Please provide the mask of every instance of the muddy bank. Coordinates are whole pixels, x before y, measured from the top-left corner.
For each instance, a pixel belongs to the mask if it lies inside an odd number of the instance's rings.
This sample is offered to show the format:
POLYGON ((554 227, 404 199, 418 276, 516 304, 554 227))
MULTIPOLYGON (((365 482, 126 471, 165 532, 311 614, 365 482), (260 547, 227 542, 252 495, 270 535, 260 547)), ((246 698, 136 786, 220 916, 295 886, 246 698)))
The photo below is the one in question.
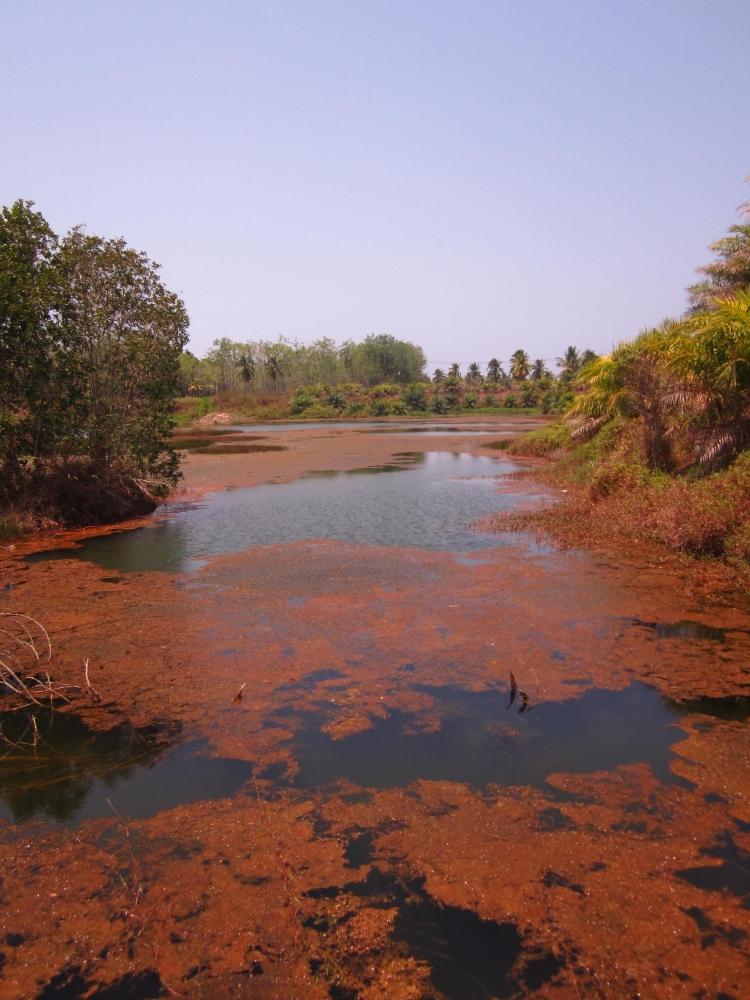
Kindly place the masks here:
MULTIPOLYGON (((0 766, 3 849, 3 996, 156 996, 383 997, 545 995, 630 996, 741 995, 749 973, 750 745, 748 741, 750 620, 741 610, 704 608, 665 573, 581 554, 537 549, 518 538, 514 544, 470 553, 310 540, 261 546, 214 557, 188 574, 107 571, 79 559, 35 564, 7 557, 2 566, 3 608, 24 610, 46 622, 53 640, 56 677, 77 684, 86 658, 102 702, 82 707, 83 751, 67 740, 65 768, 44 772, 58 789, 54 811, 14 752, 0 766), (154 797, 153 811, 136 812, 145 795, 132 785, 166 768, 179 800, 154 797), (195 778, 182 801, 179 766, 195 778)), ((226 482, 235 488, 318 469, 388 464, 400 450, 476 450, 478 441, 425 439, 313 430, 285 435, 288 452, 187 459, 186 497, 226 482)))

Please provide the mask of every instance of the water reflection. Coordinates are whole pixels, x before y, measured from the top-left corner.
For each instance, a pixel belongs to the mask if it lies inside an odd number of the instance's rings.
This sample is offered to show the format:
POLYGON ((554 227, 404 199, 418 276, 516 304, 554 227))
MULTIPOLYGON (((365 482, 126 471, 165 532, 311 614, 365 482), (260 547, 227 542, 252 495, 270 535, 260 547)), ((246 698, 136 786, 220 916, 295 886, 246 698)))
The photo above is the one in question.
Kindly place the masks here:
POLYGON ((31 561, 75 557, 90 560, 107 569, 181 572, 193 570, 202 557, 258 546, 307 539, 327 539, 384 546, 406 546, 462 552, 508 544, 512 537, 472 531, 471 524, 497 510, 510 509, 525 499, 522 493, 500 494, 496 488, 496 475, 514 470, 515 466, 492 458, 442 452, 398 454, 388 467, 375 467, 380 474, 371 476, 372 469, 311 475, 297 481, 217 493, 198 506, 179 511, 146 528, 91 538, 76 548, 42 552, 29 557, 31 561), (405 462, 409 463, 408 474, 402 474, 405 462))
POLYGON ((173 723, 138 728, 123 724, 105 732, 92 731, 76 716, 45 711, 36 713, 6 712, 0 714, 3 741, 0 747, 0 818, 20 822, 39 817, 70 826, 95 817, 114 816, 112 805, 121 813, 132 818, 146 817, 179 804, 234 794, 249 777, 250 765, 241 761, 207 757, 199 752, 206 746, 196 740, 176 745, 181 729, 173 723), (31 718, 36 719, 36 736, 31 718))
POLYGON ((439 731, 420 731, 418 717, 396 710, 369 730, 335 741, 320 729, 326 716, 312 712, 303 716, 303 727, 295 738, 293 750, 300 768, 293 784, 308 789, 344 778, 363 787, 387 788, 407 785, 418 780, 455 781, 477 787, 493 784, 543 787, 551 772, 590 772, 643 762, 665 783, 684 783, 668 769, 672 745, 682 737, 672 708, 656 691, 636 681, 623 691, 593 690, 574 700, 541 703, 523 714, 507 715, 508 691, 471 692, 456 686, 436 687, 420 685, 416 688, 437 698, 441 725, 439 731))

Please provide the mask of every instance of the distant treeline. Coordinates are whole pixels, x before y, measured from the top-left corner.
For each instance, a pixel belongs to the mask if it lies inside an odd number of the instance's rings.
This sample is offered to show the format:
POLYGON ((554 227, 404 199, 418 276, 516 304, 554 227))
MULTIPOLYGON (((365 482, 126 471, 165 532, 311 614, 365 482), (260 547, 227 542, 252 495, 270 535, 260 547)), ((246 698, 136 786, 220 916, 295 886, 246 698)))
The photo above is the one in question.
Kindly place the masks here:
POLYGON ((356 387, 366 390, 384 386, 394 386, 391 396, 401 387, 422 383, 422 390, 404 394, 406 409, 434 408, 438 411, 462 407, 467 399, 469 408, 481 405, 483 392, 488 405, 503 405, 506 397, 510 406, 539 406, 545 394, 555 396, 553 409, 559 409, 558 402, 568 400, 570 384, 579 371, 596 357, 594 352, 570 346, 557 361, 558 372, 554 376, 543 359, 532 359, 524 349, 515 350, 505 365, 495 357, 483 367, 478 363, 470 363, 463 372, 458 362, 427 375, 425 354, 418 345, 383 334, 372 334, 359 343, 349 340, 340 345, 325 337, 308 346, 284 340, 239 342, 224 338, 217 340, 203 360, 186 350, 180 358, 182 395, 238 395, 274 397, 296 393, 295 410, 300 413, 305 395, 321 396, 321 388, 340 398, 352 396, 356 387), (415 407, 408 404, 421 394, 426 404, 415 407), (432 402, 424 388, 429 382, 433 385, 432 402))
POLYGON ((181 360, 181 375, 183 394, 211 395, 225 393, 281 394, 304 385, 358 383, 367 386, 383 383, 406 384, 421 378, 427 361, 421 347, 385 334, 372 334, 359 343, 347 341, 338 347, 332 339, 322 338, 308 346, 284 340, 235 342, 227 338, 216 340, 205 358, 199 359, 189 352, 183 353, 181 360))

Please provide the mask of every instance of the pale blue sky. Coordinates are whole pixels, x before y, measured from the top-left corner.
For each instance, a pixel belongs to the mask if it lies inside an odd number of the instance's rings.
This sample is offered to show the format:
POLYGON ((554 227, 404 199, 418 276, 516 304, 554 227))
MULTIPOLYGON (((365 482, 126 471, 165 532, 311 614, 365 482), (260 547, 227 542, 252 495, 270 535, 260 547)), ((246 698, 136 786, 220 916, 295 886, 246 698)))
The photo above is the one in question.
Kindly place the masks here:
POLYGON ((360 338, 370 332, 388 332, 423 345, 432 365, 507 357, 519 345, 535 356, 554 357, 570 343, 602 350, 685 306, 684 289, 707 256, 706 246, 736 220, 735 207, 750 194, 741 182, 750 171, 750 0, 572 0, 561 2, 487 0, 256 2, 165 0, 0 0, 2 119, 0 202, 32 198, 58 232, 83 221, 92 232, 123 238, 162 263, 166 282, 184 296, 190 314, 192 347, 203 354, 214 338, 360 338))

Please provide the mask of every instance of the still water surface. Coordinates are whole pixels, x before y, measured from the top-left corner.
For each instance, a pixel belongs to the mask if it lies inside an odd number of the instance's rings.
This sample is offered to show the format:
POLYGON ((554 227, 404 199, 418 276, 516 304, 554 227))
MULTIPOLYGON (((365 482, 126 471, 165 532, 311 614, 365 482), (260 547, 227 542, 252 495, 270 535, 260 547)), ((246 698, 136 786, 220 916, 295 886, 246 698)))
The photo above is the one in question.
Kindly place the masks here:
POLYGON ((149 571, 184 572, 193 570, 208 556, 233 552, 256 546, 311 539, 325 539, 384 546, 400 546, 467 552, 511 543, 511 536, 472 531, 471 524, 496 511, 509 510, 523 498, 522 493, 502 494, 497 491, 497 477, 516 468, 512 463, 491 458, 444 452, 405 453, 389 465, 342 472, 319 472, 290 483, 264 485, 213 494, 200 504, 177 512, 145 528, 92 538, 71 549, 50 550, 29 557, 32 561, 74 557, 89 560, 103 567, 123 571, 149 571))

